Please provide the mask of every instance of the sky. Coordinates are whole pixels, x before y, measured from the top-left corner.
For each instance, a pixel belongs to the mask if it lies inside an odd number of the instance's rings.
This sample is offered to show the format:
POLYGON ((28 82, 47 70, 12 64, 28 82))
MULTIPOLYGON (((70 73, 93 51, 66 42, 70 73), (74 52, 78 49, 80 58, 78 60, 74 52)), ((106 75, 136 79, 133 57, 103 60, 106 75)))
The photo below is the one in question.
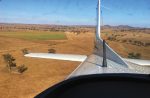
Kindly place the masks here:
MULTIPOLYGON (((99 0, 0 0, 0 23, 14 23, 35 24, 52 24, 71 25, 96 25, 96 15, 97 1, 99 0)), ((102 18, 103 22, 102 25, 128 25, 138 27, 150 27, 150 0, 102 0, 102 9, 101 7, 102 13, 102 18)))

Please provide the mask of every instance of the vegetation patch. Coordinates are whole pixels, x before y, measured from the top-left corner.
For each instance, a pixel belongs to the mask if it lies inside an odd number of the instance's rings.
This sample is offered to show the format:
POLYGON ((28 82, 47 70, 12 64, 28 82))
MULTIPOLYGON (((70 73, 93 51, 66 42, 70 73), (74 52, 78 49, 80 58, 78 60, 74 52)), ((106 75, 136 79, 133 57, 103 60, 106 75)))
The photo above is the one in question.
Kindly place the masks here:
POLYGON ((56 53, 56 50, 54 49, 48 49, 48 53, 56 53))
POLYGON ((140 53, 136 53, 132 52, 133 53, 128 53, 128 58, 135 59, 140 59, 141 58, 141 54, 140 53))
POLYGON ((66 36, 65 33, 61 32, 41 32, 43 31, 39 32, 37 31, 27 32, 23 32, 19 31, 21 32, 17 31, 19 32, 1 32, 0 35, 1 36, 11 37, 16 38, 30 40, 64 40, 68 38, 66 36))
POLYGON ((29 54, 29 52, 27 48, 26 48, 22 49, 22 51, 23 55, 28 54, 29 54))
POLYGON ((12 67, 16 67, 15 59, 12 55, 8 54, 4 54, 3 57, 6 64, 6 66, 11 72, 12 68, 12 67))
POLYGON ((3 57, 6 64, 6 67, 10 70, 8 71, 13 72, 22 73, 28 69, 25 65, 21 65, 17 67, 16 63, 15 62, 16 59, 10 54, 4 54, 3 57))
POLYGON ((22 73, 28 69, 25 65, 21 65, 17 67, 19 73, 22 73))

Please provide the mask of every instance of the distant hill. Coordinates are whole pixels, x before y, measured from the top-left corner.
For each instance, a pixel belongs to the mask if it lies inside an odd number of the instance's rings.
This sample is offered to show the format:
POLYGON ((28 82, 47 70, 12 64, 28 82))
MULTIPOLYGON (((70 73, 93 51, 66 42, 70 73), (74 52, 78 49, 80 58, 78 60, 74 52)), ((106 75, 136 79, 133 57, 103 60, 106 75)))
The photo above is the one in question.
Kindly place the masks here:
MULTIPOLYGON (((27 30, 37 30, 52 31, 67 31, 65 30, 70 31, 75 31, 79 30, 79 32, 82 28, 83 31, 87 31, 87 29, 95 29, 95 26, 91 25, 57 25, 53 24, 55 25, 49 24, 27 24, 11 23, 0 23, 0 30, 5 29, 9 29, 13 30, 11 29, 27 30)), ((132 30, 130 29, 135 30, 150 30, 150 28, 134 27, 127 25, 122 25, 114 26, 108 25, 104 25, 103 27, 102 25, 102 29, 108 29, 123 30, 132 30)))
POLYGON ((93 32, 95 29, 95 27, 94 26, 86 25, 58 25, 42 24, 27 24, 11 23, 0 23, 0 31, 19 31, 17 30, 21 31, 25 31, 29 30, 32 31, 30 30, 34 31, 32 30, 43 31, 52 31, 56 32, 54 31, 67 32, 78 32, 78 33, 82 32, 86 33, 84 32, 89 32, 89 31, 93 32))
POLYGON ((150 30, 150 28, 146 28, 138 27, 134 27, 127 25, 123 25, 113 26, 109 25, 105 25, 101 27, 104 29, 119 29, 123 30, 136 29, 145 29, 146 31, 146 29, 150 30))

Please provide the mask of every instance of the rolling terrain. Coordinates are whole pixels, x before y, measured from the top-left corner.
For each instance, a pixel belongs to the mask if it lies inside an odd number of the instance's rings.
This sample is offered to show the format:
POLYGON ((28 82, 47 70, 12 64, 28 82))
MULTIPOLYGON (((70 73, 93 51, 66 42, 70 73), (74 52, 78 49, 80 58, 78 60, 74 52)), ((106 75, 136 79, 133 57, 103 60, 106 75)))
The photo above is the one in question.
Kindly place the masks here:
MULTIPOLYGON (((94 45, 94 36, 95 28, 90 26, 64 26, 42 25, 33 25, 11 24, 0 24, 0 92, 1 98, 33 98, 37 94, 49 87, 65 79, 81 62, 71 62, 58 60, 44 59, 31 58, 27 58, 23 56, 22 49, 28 49, 29 52, 43 52, 47 53, 48 49, 52 49, 56 50, 56 53, 80 54, 91 55, 94 45), (27 65, 28 69, 24 73, 20 74, 13 73, 8 70, 4 61, 2 55, 8 53, 12 55, 16 60, 17 67, 22 64, 27 65)), ((141 54, 141 59, 150 59, 150 31, 149 29, 129 28, 128 26, 119 28, 106 26, 102 28, 102 36, 113 49, 123 57, 128 57, 128 54, 133 52, 141 54)))

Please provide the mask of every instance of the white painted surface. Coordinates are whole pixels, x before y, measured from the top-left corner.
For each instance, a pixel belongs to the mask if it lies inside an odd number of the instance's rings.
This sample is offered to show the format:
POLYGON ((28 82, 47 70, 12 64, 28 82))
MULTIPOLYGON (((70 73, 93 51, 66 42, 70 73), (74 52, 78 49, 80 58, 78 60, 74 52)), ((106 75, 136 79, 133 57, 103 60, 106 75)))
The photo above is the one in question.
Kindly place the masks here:
POLYGON ((140 65, 146 66, 150 66, 150 60, 146 60, 136 59, 130 59, 124 58, 124 60, 129 62, 134 63, 140 65))
POLYGON ((85 61, 81 63, 79 67, 77 67, 77 69, 70 74, 68 78, 82 75, 97 74, 113 73, 127 73, 142 74, 149 74, 150 72, 150 67, 143 67, 138 65, 134 66, 135 65, 129 65, 133 68, 132 69, 124 67, 124 66, 113 61, 107 59, 107 66, 109 67, 100 67, 102 66, 102 62, 103 58, 97 55, 92 54, 92 55, 89 56, 85 61), (140 67, 137 67, 138 66, 140 67))
POLYGON ((77 61, 82 62, 88 57, 85 55, 80 55, 66 54, 60 54, 46 53, 31 53, 24 55, 27 57, 43 58, 50 59, 66 60, 73 61, 77 61))

